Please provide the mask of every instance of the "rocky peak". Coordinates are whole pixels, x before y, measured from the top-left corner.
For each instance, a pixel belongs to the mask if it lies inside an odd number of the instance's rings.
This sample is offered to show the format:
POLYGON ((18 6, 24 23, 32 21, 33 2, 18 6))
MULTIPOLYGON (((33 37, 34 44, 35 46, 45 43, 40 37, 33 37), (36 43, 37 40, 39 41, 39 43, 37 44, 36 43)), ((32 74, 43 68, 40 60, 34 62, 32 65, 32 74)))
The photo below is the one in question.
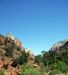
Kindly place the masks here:
POLYGON ((8 33, 4 36, 10 38, 13 40, 14 40, 14 37, 11 32, 8 33))
POLYGON ((12 75, 18 75, 19 72, 16 71, 19 71, 19 69, 21 70, 20 67, 22 64, 26 63, 27 64, 30 63, 31 66, 31 62, 32 64, 34 63, 34 56, 33 53, 30 51, 31 49, 27 49, 23 47, 21 41, 18 39, 17 38, 14 38, 14 36, 12 35, 11 31, 10 33, 8 33, 4 36, 3 35, 0 35, 0 70, 5 70, 5 72, 4 72, 5 74, 4 75, 11 75, 10 73, 13 73, 14 72, 14 74, 12 74, 12 75), (10 73, 9 72, 6 72, 10 70, 10 73), (19 66, 19 68, 17 68, 19 66))
POLYGON ((68 42, 68 39, 67 39, 60 41, 56 43, 52 46, 51 50, 55 50, 58 49, 63 46, 68 42))

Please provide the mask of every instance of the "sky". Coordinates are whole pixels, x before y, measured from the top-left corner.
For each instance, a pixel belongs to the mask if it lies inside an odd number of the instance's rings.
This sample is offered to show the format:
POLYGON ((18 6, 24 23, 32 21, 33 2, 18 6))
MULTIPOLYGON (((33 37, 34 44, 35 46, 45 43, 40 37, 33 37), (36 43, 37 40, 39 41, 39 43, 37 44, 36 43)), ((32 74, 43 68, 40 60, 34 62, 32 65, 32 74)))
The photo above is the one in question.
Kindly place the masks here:
POLYGON ((44 50, 47 51, 52 47, 52 45, 58 41, 66 39, 68 39, 68 0, 0 0, 0 33, 4 35, 8 32, 12 32, 13 35, 19 39, 20 39, 23 44, 24 47, 26 48, 30 48, 31 50, 34 54, 37 54, 42 53, 40 52, 44 50))

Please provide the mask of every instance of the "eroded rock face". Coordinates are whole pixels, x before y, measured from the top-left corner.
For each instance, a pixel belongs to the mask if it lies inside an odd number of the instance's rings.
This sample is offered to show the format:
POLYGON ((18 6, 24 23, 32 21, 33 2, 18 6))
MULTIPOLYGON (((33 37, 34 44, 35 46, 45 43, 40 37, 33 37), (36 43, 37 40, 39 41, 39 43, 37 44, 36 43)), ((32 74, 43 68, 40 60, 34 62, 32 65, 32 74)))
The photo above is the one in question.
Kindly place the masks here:
POLYGON ((10 69, 12 70, 6 70, 4 71, 4 75, 19 75, 15 68, 10 69))
POLYGON ((54 44, 50 50, 51 50, 53 51, 58 50, 65 45, 66 45, 66 44, 68 41, 68 39, 64 40, 58 42, 54 44))
POLYGON ((5 40, 3 37, 0 37, 0 45, 3 45, 5 40))
POLYGON ((4 64, 2 60, 0 58, 0 71, 2 67, 3 69, 3 64, 4 64))
POLYGON ((13 61, 12 61, 12 58, 7 58, 7 59, 2 60, 2 57, 0 58, 0 70, 3 71, 4 75, 18 75, 20 71, 20 67, 19 66, 13 67, 12 64, 13 61), (7 67, 6 69, 5 67, 7 67), (6 61, 6 62, 3 62, 6 61), (5 65, 5 66, 4 65, 5 65), (7 66, 6 66, 7 65, 7 66))
POLYGON ((14 39, 14 43, 16 46, 21 48, 21 43, 18 39, 14 39))
MULTIPOLYGON (((24 57, 28 55, 27 59, 28 59, 28 62, 27 62, 30 66, 32 64, 33 67, 34 60, 34 56, 32 52, 30 51, 27 52, 25 48, 24 48, 19 40, 13 37, 11 33, 6 34, 8 35, 2 37, 2 34, 0 37, 0 70, 4 71, 4 75, 18 75, 21 69, 20 68, 21 64, 17 63, 17 65, 15 66, 12 65, 14 61, 16 59, 18 59, 18 57, 20 61, 22 55, 23 54, 25 54, 25 56, 24 57), (25 53, 24 52, 25 50, 25 53), (30 54, 28 54, 28 53, 29 53, 30 54), (18 67, 18 65, 19 65, 19 66, 18 67), (20 57, 20 58, 19 58, 19 57, 20 57)), ((17 61, 15 61, 15 62, 19 62, 17 61)), ((29 50, 29 49, 28 48, 28 50, 29 50)), ((14 65, 15 65, 15 64, 14 63, 14 65)))

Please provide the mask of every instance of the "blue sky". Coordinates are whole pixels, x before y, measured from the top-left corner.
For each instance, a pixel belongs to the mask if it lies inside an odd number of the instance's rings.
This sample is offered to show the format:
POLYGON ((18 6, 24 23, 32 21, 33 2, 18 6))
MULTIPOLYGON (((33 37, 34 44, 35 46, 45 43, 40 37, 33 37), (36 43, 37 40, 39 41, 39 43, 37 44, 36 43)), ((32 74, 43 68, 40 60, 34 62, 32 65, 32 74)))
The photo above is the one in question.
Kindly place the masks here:
POLYGON ((39 54, 42 50, 49 50, 54 43, 61 40, 66 39, 68 39, 68 0, 0 0, 0 33, 2 34, 6 34, 8 32, 12 32, 14 36, 18 38, 22 41, 25 48, 31 48, 33 53, 35 54, 39 54))

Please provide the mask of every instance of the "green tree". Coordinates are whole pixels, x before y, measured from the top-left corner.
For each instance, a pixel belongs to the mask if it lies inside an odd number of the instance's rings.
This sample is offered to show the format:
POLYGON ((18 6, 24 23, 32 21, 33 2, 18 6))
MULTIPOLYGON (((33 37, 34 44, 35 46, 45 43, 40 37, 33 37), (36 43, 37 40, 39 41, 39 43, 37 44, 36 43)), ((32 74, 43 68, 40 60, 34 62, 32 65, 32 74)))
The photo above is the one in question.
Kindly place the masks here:
POLYGON ((4 50, 6 50, 6 54, 4 55, 9 56, 13 56, 13 51, 15 46, 13 45, 15 44, 13 44, 9 46, 4 50))
POLYGON ((20 54, 19 58, 13 59, 12 67, 13 65, 15 68, 15 66, 24 64, 28 62, 28 60, 29 54, 24 51, 23 51, 21 55, 20 54))
POLYGON ((39 55, 35 56, 35 62, 38 63, 39 66, 41 62, 42 64, 42 57, 40 53, 39 55))

